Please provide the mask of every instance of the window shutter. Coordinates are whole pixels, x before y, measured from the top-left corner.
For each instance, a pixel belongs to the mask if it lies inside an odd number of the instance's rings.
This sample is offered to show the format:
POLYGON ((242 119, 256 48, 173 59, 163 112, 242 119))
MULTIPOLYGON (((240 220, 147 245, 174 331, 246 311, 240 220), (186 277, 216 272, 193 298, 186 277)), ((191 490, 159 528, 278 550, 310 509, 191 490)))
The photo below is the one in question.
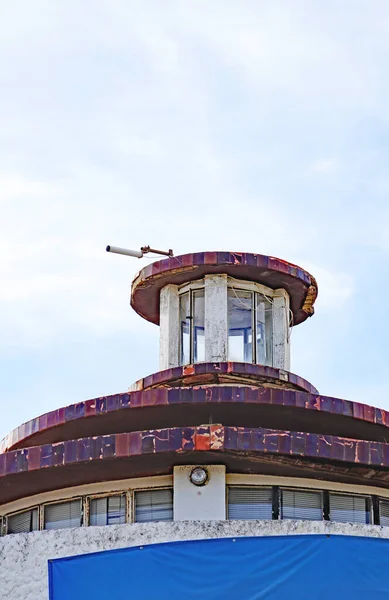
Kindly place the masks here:
POLYGON ((336 494, 330 494, 330 520, 339 522, 360 523, 365 524, 371 522, 370 505, 370 500, 361 496, 360 497, 356 496, 336 494))
POLYGON ((281 518, 284 519, 309 520, 322 520, 323 516, 322 501, 322 496, 321 492, 306 491, 300 490, 282 490, 281 511, 281 518))
POLYGON ((82 515, 81 510, 81 500, 74 500, 74 501, 62 503, 52 504, 45 506, 45 529, 58 529, 78 527, 81 525, 81 519, 82 515))
POLYGON ((30 532, 38 529, 38 509, 36 508, 31 510, 26 511, 13 515, 9 516, 7 520, 7 533, 11 534, 14 533, 30 532))
POLYGON ((387 526, 389 526, 389 501, 381 500, 380 501, 380 525, 387 526))
POLYGON ((272 520, 272 488, 232 487, 228 491, 228 520, 235 520, 242 519, 247 520, 265 519, 272 520))
POLYGON ((165 489, 163 490, 155 490, 135 492, 135 522, 164 521, 169 521, 173 520, 173 489, 165 489))
POLYGON ((123 493, 122 495, 112 496, 94 499, 90 500, 90 525, 97 526, 102 526, 116 524, 123 524, 126 520, 126 507, 125 496, 123 493))

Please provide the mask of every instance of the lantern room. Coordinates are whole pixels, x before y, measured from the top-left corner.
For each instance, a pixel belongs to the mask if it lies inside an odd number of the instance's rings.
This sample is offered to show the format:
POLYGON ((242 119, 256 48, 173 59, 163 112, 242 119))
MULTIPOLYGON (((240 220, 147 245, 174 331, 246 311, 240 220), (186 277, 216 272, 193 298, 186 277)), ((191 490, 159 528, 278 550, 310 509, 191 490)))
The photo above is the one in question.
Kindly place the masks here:
POLYGON ((313 277, 300 268, 290 263, 262 255, 243 253, 206 252, 167 258, 148 266, 137 275, 132 286, 131 302, 134 309, 146 319, 160 325, 160 370, 204 362, 237 362, 257 364, 290 371, 290 329, 313 314, 313 304, 317 294, 317 286, 313 277))

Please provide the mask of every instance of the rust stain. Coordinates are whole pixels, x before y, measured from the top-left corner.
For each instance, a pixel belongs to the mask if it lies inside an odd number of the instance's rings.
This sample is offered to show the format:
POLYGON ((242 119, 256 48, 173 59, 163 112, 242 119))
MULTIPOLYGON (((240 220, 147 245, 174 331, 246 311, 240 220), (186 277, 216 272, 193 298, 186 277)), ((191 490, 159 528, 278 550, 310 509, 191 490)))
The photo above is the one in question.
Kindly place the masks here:
POLYGON ((307 291, 305 298, 304 303, 301 310, 307 314, 307 315, 312 316, 315 311, 313 306, 317 297, 318 290, 316 280, 311 274, 311 280, 312 282, 307 291))
POLYGON ((224 446, 224 427, 220 424, 216 425, 212 425, 210 428, 211 438, 210 445, 210 449, 213 450, 219 450, 223 448, 224 446))
POLYGON ((242 253, 232 253, 233 259, 233 264, 242 264, 242 253))
POLYGON ((188 365, 183 368, 183 374, 184 376, 188 375, 192 375, 196 372, 195 371, 194 365, 188 365))
POLYGON ((318 291, 317 289, 317 285, 310 285, 307 291, 305 298, 304 303, 302 307, 302 311, 309 315, 313 315, 314 313, 314 308, 313 306, 315 302, 317 295, 318 291))
MULTIPOLYGON (((211 383, 214 382, 215 378, 214 378, 213 374, 203 374, 191 377, 187 377, 181 380, 184 385, 199 385, 207 383, 211 383)), ((180 384, 180 381, 178 381, 178 384, 180 384)))
POLYGON ((207 403, 212 401, 212 395, 213 395, 212 391, 212 387, 207 387, 206 390, 205 394, 207 403))
POLYGON ((189 445, 189 448, 195 447, 195 431, 193 431, 192 435, 188 436, 183 435, 182 440, 182 450, 186 450, 189 445))

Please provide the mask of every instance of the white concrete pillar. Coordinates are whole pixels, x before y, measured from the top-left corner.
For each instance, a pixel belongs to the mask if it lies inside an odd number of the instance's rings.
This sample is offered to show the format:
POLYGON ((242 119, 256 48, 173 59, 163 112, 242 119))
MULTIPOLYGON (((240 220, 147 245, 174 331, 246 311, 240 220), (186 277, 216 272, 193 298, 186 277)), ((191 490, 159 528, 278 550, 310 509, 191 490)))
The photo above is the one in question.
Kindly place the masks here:
POLYGON ((282 289, 276 290, 273 299, 273 367, 280 369, 290 371, 290 352, 289 329, 289 297, 286 291, 282 289))
POLYGON ((223 362, 227 361, 228 344, 228 331, 227 290, 227 275, 222 274, 220 275, 205 275, 205 362, 223 362))
POLYGON ((160 370, 164 370, 170 368, 178 366, 180 362, 180 332, 179 325, 180 321, 179 314, 179 300, 178 287, 174 285, 170 284, 161 289, 160 296, 160 370))
POLYGON ((173 480, 174 492, 173 496, 174 518, 175 521, 197 520, 224 520, 226 517, 226 470, 224 465, 200 465, 208 471, 209 477, 207 483, 201 487, 193 484, 190 480, 191 471, 198 465, 186 466, 175 466, 173 472, 173 480))

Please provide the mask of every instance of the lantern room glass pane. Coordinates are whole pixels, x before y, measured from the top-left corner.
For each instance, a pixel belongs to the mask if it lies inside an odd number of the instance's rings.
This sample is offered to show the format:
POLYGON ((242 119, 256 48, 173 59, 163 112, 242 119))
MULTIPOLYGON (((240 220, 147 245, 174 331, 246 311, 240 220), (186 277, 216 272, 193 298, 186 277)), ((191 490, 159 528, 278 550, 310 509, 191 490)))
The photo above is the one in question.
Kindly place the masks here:
POLYGON ((255 298, 256 308, 255 312, 256 318, 256 363, 269 366, 272 366, 272 306, 270 302, 260 294, 256 293, 255 298))
POLYGON ((239 362, 253 362, 253 337, 252 333, 253 293, 229 288, 228 291, 228 360, 239 362))
POLYGON ((180 295, 180 353, 181 365, 190 364, 190 297, 190 293, 188 292, 180 295))
POLYGON ((204 328, 205 318, 205 307, 204 290, 193 291, 193 313, 194 311, 193 320, 193 363, 204 362, 205 358, 205 341, 204 334, 205 326, 204 328))

